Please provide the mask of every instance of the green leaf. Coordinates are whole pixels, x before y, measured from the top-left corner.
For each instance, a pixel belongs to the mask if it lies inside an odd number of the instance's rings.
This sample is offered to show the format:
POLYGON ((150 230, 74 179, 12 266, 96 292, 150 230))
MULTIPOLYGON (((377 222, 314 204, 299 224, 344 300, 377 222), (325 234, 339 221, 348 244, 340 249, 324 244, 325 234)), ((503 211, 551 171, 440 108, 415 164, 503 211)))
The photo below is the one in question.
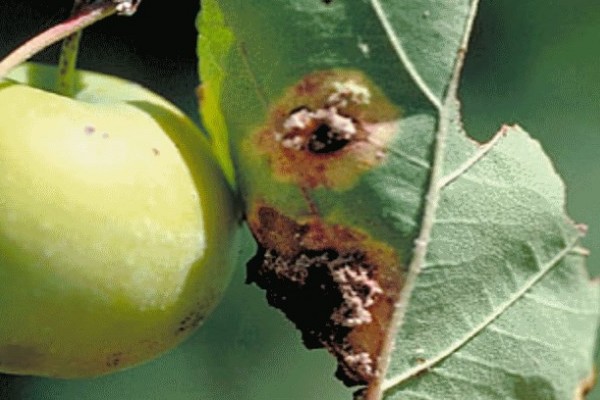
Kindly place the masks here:
POLYGON ((538 146, 520 128, 505 128, 494 141, 483 147, 467 163, 442 177, 437 183, 440 193, 423 261, 412 265, 415 278, 410 300, 405 303, 406 310, 395 340, 395 348, 384 385, 391 399, 417 398, 450 399, 474 398, 483 399, 572 399, 579 383, 590 373, 597 317, 597 287, 589 283, 583 264, 584 252, 576 247, 581 233, 563 215, 563 186, 538 146))
MULTIPOLYGON (((219 65, 224 61, 218 58, 227 53, 233 42, 233 37, 223 25, 223 17, 217 8, 211 9, 208 3, 205 7, 207 13, 211 12, 211 18, 203 21, 204 27, 215 34, 198 41, 198 53, 207 55, 202 58, 202 67, 205 83, 200 89, 200 103, 203 116, 203 121, 208 130, 212 133, 211 137, 214 151, 218 158, 228 178, 233 182, 233 167, 229 156, 227 131, 225 127, 225 122, 222 115, 219 111, 220 103, 218 96, 205 95, 204 93, 220 93, 224 77, 219 65)), ((199 22, 203 14, 199 14, 199 22)))
POLYGON ((587 251, 578 245, 584 231, 565 215, 564 185, 538 143, 519 127, 504 127, 490 142, 480 146, 463 133, 456 95, 460 70, 478 1, 367 1, 267 0, 259 2, 204 0, 200 24, 200 73, 208 89, 215 80, 211 71, 219 70, 218 87, 204 94, 214 106, 203 108, 204 118, 216 118, 205 113, 216 113, 224 122, 212 135, 228 138, 242 194, 249 207, 257 201, 269 201, 294 216, 307 216, 306 197, 327 224, 350 225, 393 247, 399 255, 403 282, 393 319, 384 335, 376 376, 362 394, 368 399, 508 399, 512 400, 581 398, 592 368, 600 295, 597 284, 590 282, 584 263, 587 251), (361 174, 350 187, 333 189, 323 184, 308 190, 270 174, 272 164, 248 151, 247 140, 264 125, 289 89, 311 73, 341 68, 362 71, 400 111, 393 136, 386 150, 385 161, 361 174), (216 48, 207 44, 222 42, 227 38, 229 46, 216 48), (215 20, 220 21, 219 29, 212 29, 215 20))

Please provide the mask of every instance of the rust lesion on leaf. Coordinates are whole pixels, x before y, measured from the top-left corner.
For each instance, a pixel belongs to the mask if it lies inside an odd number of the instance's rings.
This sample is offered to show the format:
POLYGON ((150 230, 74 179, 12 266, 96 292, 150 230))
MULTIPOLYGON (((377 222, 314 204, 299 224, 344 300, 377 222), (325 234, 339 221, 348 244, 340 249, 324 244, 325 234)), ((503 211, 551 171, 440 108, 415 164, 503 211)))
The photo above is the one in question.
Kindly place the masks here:
POLYGON ((266 290, 269 303, 283 311, 302 333, 305 345, 309 348, 325 348, 337 358, 339 365, 337 376, 349 385, 366 384, 374 379, 382 346, 382 339, 387 328, 403 281, 398 253, 388 245, 378 242, 356 229, 338 225, 325 223, 316 216, 295 220, 264 204, 259 204, 252 208, 248 216, 249 225, 259 245, 258 252, 248 264, 248 281, 255 283, 266 290))
POLYGON ((248 262, 248 280, 265 289, 269 304, 283 311, 302 333, 307 348, 325 348, 337 358, 339 367, 336 375, 348 385, 368 384, 376 378, 383 342, 404 280, 398 251, 388 244, 375 240, 359 227, 326 222, 310 195, 314 188, 342 191, 351 188, 363 174, 385 162, 392 139, 398 134, 402 113, 364 73, 356 70, 333 69, 309 74, 287 89, 279 101, 273 104, 263 125, 252 131, 240 149, 258 158, 267 169, 272 184, 267 190, 289 190, 289 184, 298 188, 304 197, 289 201, 306 202, 306 215, 291 215, 269 203, 269 192, 255 196, 246 207, 247 221, 258 244, 257 254, 248 262))
POLYGON ((267 122, 250 136, 246 144, 251 152, 257 152, 266 158, 276 179, 297 184, 302 187, 311 188, 322 187, 342 189, 351 186, 362 173, 383 162, 387 156, 388 145, 392 137, 398 133, 401 110, 390 101, 363 73, 353 70, 334 69, 309 74, 289 89, 271 109, 267 122))

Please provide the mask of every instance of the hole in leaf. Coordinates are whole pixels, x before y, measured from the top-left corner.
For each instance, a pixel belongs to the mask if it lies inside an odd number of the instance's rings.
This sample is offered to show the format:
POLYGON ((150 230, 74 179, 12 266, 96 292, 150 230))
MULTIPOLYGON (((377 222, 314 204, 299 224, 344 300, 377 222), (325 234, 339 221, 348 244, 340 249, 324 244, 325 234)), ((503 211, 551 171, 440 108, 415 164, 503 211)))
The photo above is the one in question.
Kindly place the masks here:
POLYGON ((308 150, 313 153, 319 154, 328 153, 332 153, 340 150, 346 146, 350 141, 342 137, 327 124, 320 124, 313 133, 308 143, 308 150))

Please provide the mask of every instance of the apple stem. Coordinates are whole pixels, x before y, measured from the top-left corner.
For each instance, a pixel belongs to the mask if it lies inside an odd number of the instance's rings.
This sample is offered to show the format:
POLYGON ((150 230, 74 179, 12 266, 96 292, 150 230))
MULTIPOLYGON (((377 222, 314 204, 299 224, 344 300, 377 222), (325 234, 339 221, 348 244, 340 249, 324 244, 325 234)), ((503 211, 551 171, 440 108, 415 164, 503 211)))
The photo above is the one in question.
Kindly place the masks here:
MULTIPOLYGON (((65 96, 71 97, 74 95, 76 82, 75 77, 76 66, 79 48, 83 30, 79 30, 63 39, 58 66, 58 76, 56 90, 57 93, 65 96)), ((84 0, 74 0, 71 16, 73 17, 83 10, 84 6, 84 0)))
MULTIPOLYGON (((139 0, 102 0, 90 4, 83 7, 68 19, 40 33, 20 46, 0 61, 0 79, 4 77, 11 70, 42 50, 59 41, 107 17, 117 13, 126 15, 130 15, 134 13, 139 0)), ((74 52, 76 58, 77 51, 74 52)))

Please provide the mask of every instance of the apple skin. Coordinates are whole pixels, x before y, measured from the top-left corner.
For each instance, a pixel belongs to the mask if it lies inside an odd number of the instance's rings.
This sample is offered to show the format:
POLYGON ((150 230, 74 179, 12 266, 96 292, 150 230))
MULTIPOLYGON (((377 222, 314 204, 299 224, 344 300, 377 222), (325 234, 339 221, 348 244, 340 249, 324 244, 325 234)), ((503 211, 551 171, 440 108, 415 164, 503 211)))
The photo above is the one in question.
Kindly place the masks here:
POLYGON ((210 150, 209 142, 187 117, 158 95, 124 80, 93 73, 78 73, 78 92, 73 99, 32 87, 51 89, 54 68, 28 64, 11 73, 10 80, 0 80, 0 372, 68 378, 101 375, 135 365, 173 348, 191 333, 218 302, 229 282, 236 254, 239 219, 230 187, 210 150))

